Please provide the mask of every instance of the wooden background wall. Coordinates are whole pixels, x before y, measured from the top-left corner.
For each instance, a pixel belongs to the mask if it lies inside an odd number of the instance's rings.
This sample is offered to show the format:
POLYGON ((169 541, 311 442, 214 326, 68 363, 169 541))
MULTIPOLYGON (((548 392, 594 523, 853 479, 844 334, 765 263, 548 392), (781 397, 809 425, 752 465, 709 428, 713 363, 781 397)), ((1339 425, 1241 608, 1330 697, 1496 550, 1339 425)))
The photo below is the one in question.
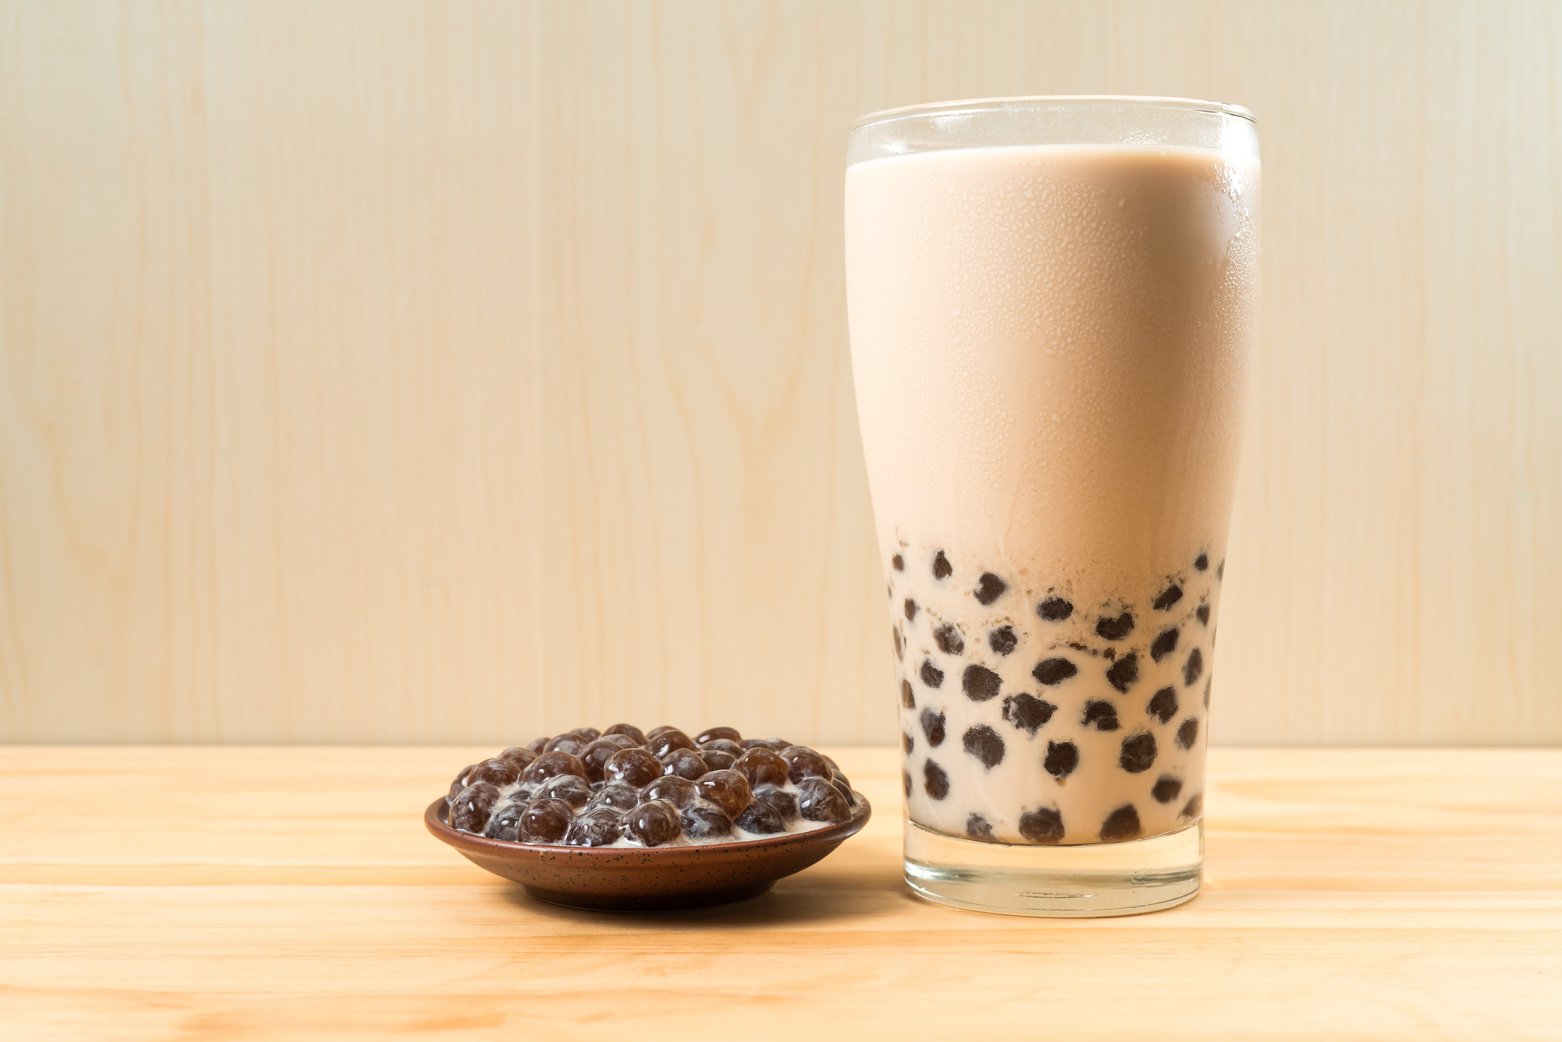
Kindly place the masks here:
POLYGON ((844 127, 861 111, 922 100, 1018 93, 1169 93, 1237 100, 1258 111, 1265 158, 1265 328, 1216 669, 1216 741, 1266 743, 1562 743, 1562 6, 1555 2, 853 2, 474 3, 0 0, 0 740, 505 741, 584 720, 728 721, 820 740, 893 741, 889 646, 851 397, 843 308, 840 217, 844 127))

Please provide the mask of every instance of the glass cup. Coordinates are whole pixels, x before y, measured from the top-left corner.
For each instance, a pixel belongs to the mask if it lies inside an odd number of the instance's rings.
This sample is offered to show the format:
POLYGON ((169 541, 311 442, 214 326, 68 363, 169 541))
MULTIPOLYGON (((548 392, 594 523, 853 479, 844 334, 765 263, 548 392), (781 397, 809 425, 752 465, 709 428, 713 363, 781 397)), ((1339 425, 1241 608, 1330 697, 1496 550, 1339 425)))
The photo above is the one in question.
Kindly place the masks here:
POLYGON ((1058 916, 1129 914, 1173 906, 1197 894, 1202 868, 1202 809, 1212 661, 1258 289, 1258 145, 1253 117, 1241 108, 1201 101, 1126 97, 1039 97, 947 103, 887 111, 862 118, 850 132, 845 195, 846 266, 855 389, 893 631, 906 798, 905 877, 915 892, 937 902, 998 912, 1058 916))

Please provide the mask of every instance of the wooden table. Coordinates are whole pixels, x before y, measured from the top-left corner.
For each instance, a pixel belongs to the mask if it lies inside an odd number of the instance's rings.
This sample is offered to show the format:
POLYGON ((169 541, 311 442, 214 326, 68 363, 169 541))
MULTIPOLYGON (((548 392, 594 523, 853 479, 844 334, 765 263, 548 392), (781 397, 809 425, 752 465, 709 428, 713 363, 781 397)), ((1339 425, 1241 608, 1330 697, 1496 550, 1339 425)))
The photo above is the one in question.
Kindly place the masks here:
POLYGON ((582 913, 540 905, 425 835, 420 813, 458 767, 482 751, 451 748, 0 748, 0 1040, 192 1039, 596 1038, 627 1042, 656 1038, 927 1039, 1562 1039, 1562 750, 1390 751, 1214 750, 1208 799, 1207 886, 1191 905, 1134 919, 1037 921, 949 910, 913 899, 899 880, 899 771, 892 749, 832 750, 879 810, 873 823, 828 860, 748 903, 700 912, 630 916, 582 913), (676 1019, 689 1017, 697 1026, 673 1035, 676 1019))

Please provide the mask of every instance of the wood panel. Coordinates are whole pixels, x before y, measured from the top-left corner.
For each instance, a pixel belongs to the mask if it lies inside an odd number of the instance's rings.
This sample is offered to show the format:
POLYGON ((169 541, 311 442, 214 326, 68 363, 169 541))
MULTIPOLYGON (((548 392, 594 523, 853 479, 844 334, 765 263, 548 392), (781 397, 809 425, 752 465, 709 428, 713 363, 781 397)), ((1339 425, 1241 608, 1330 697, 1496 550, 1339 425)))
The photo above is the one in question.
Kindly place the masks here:
POLYGON ((491 748, 266 749, 201 748, 61 749, 12 749, 0 764, 0 920, 0 1021, 14 1040, 376 1040, 412 1033, 445 1039, 524 1037, 613 1040, 671 1035, 694 1014, 701 1024, 745 1024, 741 1037, 1078 1039, 1293 1040, 1557 1039, 1562 948, 1562 884, 1555 867, 1562 836, 1562 750, 1213 750, 1208 798, 1206 880, 1194 902, 1162 913, 1121 919, 1041 921, 940 908, 914 899, 902 884, 898 755, 888 747, 831 751, 876 809, 865 829, 824 861, 751 901, 703 911, 626 916, 551 908, 465 861, 424 833, 420 813, 458 767, 491 748), (116 813, 82 819, 57 812, 66 774, 116 796, 116 813))
POLYGON ((0 740, 451 741, 556 728, 587 718, 716 720, 825 740, 892 741, 890 667, 846 357, 839 235, 844 126, 860 111, 929 99, 1019 93, 1164 93, 1237 99, 1259 112, 1265 159, 1265 329, 1225 601, 1215 740, 1270 743, 1552 743, 1561 741, 1562 545, 1562 349, 1562 11, 1555 3, 941 3, 69 3, 0 3, 0 740))

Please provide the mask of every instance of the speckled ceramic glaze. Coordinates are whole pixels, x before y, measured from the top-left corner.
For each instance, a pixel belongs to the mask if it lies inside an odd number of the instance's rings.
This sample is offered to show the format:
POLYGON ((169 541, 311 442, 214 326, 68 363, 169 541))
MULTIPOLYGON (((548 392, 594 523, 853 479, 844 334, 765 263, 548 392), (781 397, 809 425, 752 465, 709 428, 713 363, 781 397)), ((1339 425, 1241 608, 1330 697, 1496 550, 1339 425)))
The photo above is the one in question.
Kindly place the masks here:
POLYGON ((816 830, 745 841, 651 848, 587 847, 522 843, 491 839, 452 829, 447 823, 445 800, 440 798, 430 805, 424 817, 429 831, 478 866, 524 886, 532 896, 551 903, 582 908, 614 910, 660 910, 712 906, 746 899, 764 893, 778 880, 815 864, 863 827, 872 811, 864 799, 850 820, 816 830))

